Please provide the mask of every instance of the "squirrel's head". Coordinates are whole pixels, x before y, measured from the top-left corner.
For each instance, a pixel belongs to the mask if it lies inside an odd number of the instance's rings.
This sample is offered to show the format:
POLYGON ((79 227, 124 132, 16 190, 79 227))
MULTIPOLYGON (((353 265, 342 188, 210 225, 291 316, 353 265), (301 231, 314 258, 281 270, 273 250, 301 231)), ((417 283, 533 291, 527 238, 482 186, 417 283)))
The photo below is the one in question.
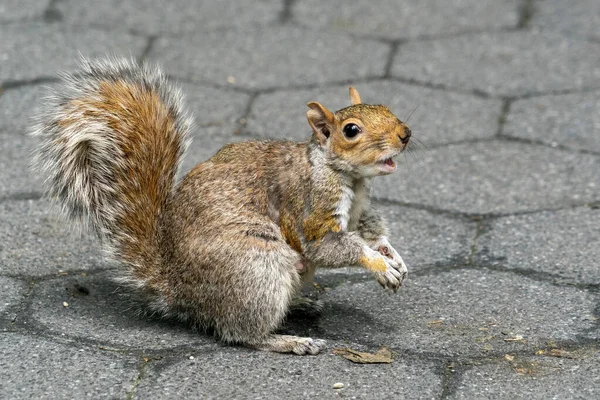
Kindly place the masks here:
POLYGON ((318 102, 312 102, 307 104, 310 109, 307 113, 308 121, 313 130, 314 139, 325 151, 328 162, 334 167, 362 177, 390 174, 396 170, 396 163, 393 158, 407 147, 411 133, 407 125, 401 121, 384 105, 370 105, 362 103, 358 92, 354 87, 350 87, 351 106, 344 108, 333 113, 318 102))

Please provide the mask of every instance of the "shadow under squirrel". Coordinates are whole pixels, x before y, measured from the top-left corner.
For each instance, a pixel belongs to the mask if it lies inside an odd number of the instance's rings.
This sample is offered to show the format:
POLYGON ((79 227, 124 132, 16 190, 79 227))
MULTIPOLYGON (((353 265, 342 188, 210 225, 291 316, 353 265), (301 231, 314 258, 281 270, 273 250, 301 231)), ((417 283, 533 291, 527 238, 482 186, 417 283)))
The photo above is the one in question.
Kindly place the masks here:
POLYGON ((181 91, 168 83, 160 69, 126 60, 107 59, 81 62, 81 72, 63 75, 63 83, 47 100, 32 134, 40 139, 34 163, 46 178, 47 192, 69 217, 92 229, 101 239, 109 257, 124 266, 119 280, 146 294, 152 310, 187 321, 201 328, 213 328, 221 340, 267 351, 316 354, 326 346, 323 340, 274 334, 291 307, 319 308, 320 304, 298 297, 302 284, 311 281, 316 267, 362 266, 372 272, 383 287, 397 291, 408 271, 399 254, 391 247, 383 218, 370 207, 369 194, 372 177, 393 173, 397 167, 393 158, 407 147, 411 132, 386 106, 363 104, 356 89, 350 87, 351 106, 332 112, 317 102, 308 103, 307 118, 313 134, 306 142, 278 141, 252 141, 226 145, 208 160, 197 165, 177 184, 174 178, 188 144, 193 122, 184 108, 181 91))

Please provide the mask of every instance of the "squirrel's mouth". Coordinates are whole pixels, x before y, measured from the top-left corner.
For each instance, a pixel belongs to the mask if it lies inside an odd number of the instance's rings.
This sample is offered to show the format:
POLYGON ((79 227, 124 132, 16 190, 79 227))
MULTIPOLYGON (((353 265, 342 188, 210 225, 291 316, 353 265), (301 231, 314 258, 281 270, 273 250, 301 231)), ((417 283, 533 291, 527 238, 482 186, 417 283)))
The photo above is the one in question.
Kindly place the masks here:
POLYGON ((393 156, 387 158, 381 159, 376 162, 376 165, 382 172, 387 174, 395 172, 395 171, 397 167, 397 163, 393 160, 393 156))

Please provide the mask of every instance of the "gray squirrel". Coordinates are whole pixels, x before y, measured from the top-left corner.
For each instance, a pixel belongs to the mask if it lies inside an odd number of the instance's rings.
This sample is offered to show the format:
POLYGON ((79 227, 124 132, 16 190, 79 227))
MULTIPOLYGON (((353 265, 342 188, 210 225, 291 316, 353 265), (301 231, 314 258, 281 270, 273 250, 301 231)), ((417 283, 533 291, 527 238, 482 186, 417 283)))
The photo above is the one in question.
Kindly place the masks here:
POLYGON ((109 256, 123 266, 118 280, 144 293, 152 310, 183 320, 203 329, 213 328, 221 340, 267 351, 315 354, 325 348, 324 340, 274 334, 292 306, 319 309, 320 304, 298 296, 303 283, 311 281, 316 267, 361 266, 372 272, 381 286, 397 291, 408 271, 401 257, 390 244, 384 220, 370 205, 370 188, 372 177, 393 173, 397 168, 394 158, 407 147, 412 131, 383 105, 363 105, 357 90, 350 86, 351 105, 333 113, 317 102, 308 103, 307 118, 313 134, 305 142, 279 141, 251 141, 226 145, 208 160, 197 165, 178 184, 174 179, 187 147, 193 122, 184 108, 181 91, 168 83, 159 68, 119 59, 82 60, 79 72, 63 75, 63 82, 47 101, 31 133, 40 139, 34 164, 47 178, 47 191, 71 219, 81 222, 99 235, 109 256))

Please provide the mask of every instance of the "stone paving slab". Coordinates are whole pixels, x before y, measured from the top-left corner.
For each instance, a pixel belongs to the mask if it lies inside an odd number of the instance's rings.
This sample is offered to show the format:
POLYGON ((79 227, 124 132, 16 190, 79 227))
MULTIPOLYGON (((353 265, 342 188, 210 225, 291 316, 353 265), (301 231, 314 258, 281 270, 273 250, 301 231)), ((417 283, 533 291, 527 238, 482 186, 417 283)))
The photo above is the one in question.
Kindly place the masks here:
MULTIPOLYGON (((396 116, 405 122, 408 118, 414 139, 412 145, 417 149, 430 146, 438 146, 453 142, 471 139, 490 138, 496 134, 501 107, 501 101, 493 99, 484 99, 473 96, 425 88, 387 80, 359 83, 355 85, 365 103, 387 105, 396 116)), ((257 136, 298 140, 305 140, 312 134, 306 119, 306 104, 311 101, 318 101, 332 111, 349 106, 348 85, 337 85, 303 90, 284 90, 259 95, 253 102, 245 130, 257 136)))
POLYGON ((51 87, 53 84, 41 84, 6 90, 0 92, 0 134, 15 135, 24 135, 29 127, 32 123, 34 110, 38 109, 43 102, 42 98, 46 95, 46 87, 51 87))
POLYGON ((150 59, 162 62, 169 73, 177 77, 225 85, 233 83, 237 86, 245 88, 264 88, 295 85, 320 84, 330 81, 342 81, 383 75, 391 46, 379 42, 348 37, 341 37, 333 34, 292 27, 270 26, 272 27, 237 29, 223 31, 219 30, 192 34, 184 38, 162 37, 156 41, 150 53, 150 59), (355 59, 362 59, 362 63, 355 63, 355 59))
POLYGON ((600 91, 588 93, 548 96, 519 100, 511 104, 511 111, 508 115, 502 131, 504 135, 522 139, 529 139, 546 143, 552 146, 563 146, 569 148, 596 152, 600 153, 600 95, 600 91))
POLYGON ((40 337, 10 333, 0 333, 0 398, 15 399, 100 398, 125 398, 137 375, 137 363, 116 353, 106 353, 84 346, 70 347, 40 337))
POLYGON ((132 36, 127 34, 91 29, 72 30, 59 25, 51 25, 31 22, 19 24, 0 25, 0 54, 2 66, 0 70, 0 82, 10 80, 28 80, 44 77, 54 77, 59 70, 75 70, 80 53, 87 57, 99 57, 114 53, 128 57, 140 57, 147 41, 145 38, 132 36))
POLYGON ((0 4, 0 22, 9 22, 13 21, 33 18, 42 16, 50 3, 50 0, 3 0, 0 4))
POLYGON ((26 288, 26 284, 22 281, 6 277, 0 276, 0 293, 2 293, 2 297, 0 299, 0 330, 7 330, 10 322, 16 317, 16 311, 15 307, 22 301, 26 288))
POLYGON ((42 282, 36 286, 31 294, 31 307, 29 315, 32 319, 25 323, 30 326, 38 326, 45 332, 88 340, 94 340, 110 346, 121 348, 162 349, 185 345, 190 348, 208 345, 216 347, 215 341, 211 336, 194 332, 185 325, 172 321, 165 321, 144 315, 139 312, 141 303, 130 290, 116 284, 112 280, 117 274, 116 270, 85 276, 75 274, 42 282), (68 307, 63 306, 64 301, 68 303, 68 307))
POLYGON ((79 235, 76 231, 72 230, 70 224, 59 217, 57 213, 52 211, 48 201, 22 200, 0 202, 0 220, 4 221, 0 226, 0 274, 7 275, 41 276, 59 274, 70 270, 82 271, 101 268, 107 268, 107 263, 103 259, 98 242, 89 234, 79 235))
POLYGON ((30 171, 30 164, 33 151, 36 143, 34 139, 26 136, 26 132, 33 122, 33 113, 39 106, 46 92, 45 87, 50 85, 41 84, 0 91, 0 199, 16 195, 30 197, 34 193, 39 193, 43 179, 30 171))
POLYGON ((561 281, 600 285, 600 272, 598 268, 600 256, 600 248, 598 240, 600 233, 600 210, 587 207, 582 207, 577 209, 512 216, 497 219, 491 222, 489 230, 477 240, 478 258, 481 262, 497 264, 512 269, 540 271, 550 275, 561 281))
POLYGON ((14 133, 6 134, 0 131, 0 199, 19 197, 24 198, 39 197, 41 190, 43 179, 40 175, 35 175, 31 170, 31 163, 33 151, 36 142, 33 138, 28 137, 21 133, 14 133))
POLYGON ((412 0, 399 2, 392 0, 364 0, 345 3, 340 7, 328 2, 313 0, 295 2, 293 10, 294 21, 307 26, 352 34, 360 34, 394 39, 424 36, 441 36, 475 30, 514 27, 518 21, 518 13, 520 2, 516 0, 503 1, 485 0, 456 0, 440 2, 433 0, 424 1, 412 0))
POLYGON ((505 213, 552 208, 598 200, 600 193, 600 157, 555 149, 542 146, 496 140, 487 142, 455 145, 419 152, 416 161, 407 156, 395 174, 381 178, 375 188, 375 195, 381 198, 390 198, 404 202, 420 204, 439 209, 475 214, 486 213, 505 213))
POLYGON ((573 2, 567 2, 559 0, 542 0, 535 3, 535 11, 530 22, 532 26, 538 27, 544 29, 559 31, 569 34, 574 34, 579 36, 600 39, 600 3, 595 0, 580 0, 573 2))
POLYGON ((247 25, 263 25, 276 22, 283 9, 283 1, 271 0, 263 0, 251 2, 242 2, 179 0, 171 2, 166 2, 159 0, 144 0, 142 7, 137 2, 113 0, 98 2, 91 0, 67 0, 58 2, 57 8, 61 13, 65 22, 73 25, 86 27, 91 26, 100 26, 111 29, 133 31, 151 35, 164 34, 186 34, 229 26, 234 20, 237 27, 247 25))
POLYGON ((476 36, 468 35, 435 40, 415 41, 401 45, 393 61, 392 75, 453 88, 476 90, 498 96, 518 96, 533 93, 597 87, 600 77, 600 44, 571 38, 548 32, 516 32, 483 33, 476 36))
POLYGON ((220 127, 223 132, 231 130, 230 134, 233 133, 233 129, 237 128, 237 123, 246 111, 247 106, 250 99, 250 95, 236 91, 219 89, 209 86, 186 82, 178 82, 177 84, 181 89, 185 96, 185 102, 190 113, 194 116, 196 124, 199 128, 203 128, 211 126, 220 127))
POLYGON ((193 360, 183 360, 165 367, 158 365, 148 371, 146 377, 137 388, 134 399, 142 399, 156 397, 167 399, 177 399, 194 397, 227 398, 281 398, 292 399, 323 398, 377 398, 381 399, 404 398, 436 398, 441 392, 441 377, 435 372, 436 366, 429 363, 412 363, 399 359, 388 365, 363 365, 353 364, 339 356, 324 354, 317 357, 292 357, 284 355, 254 352, 243 349, 228 348, 215 352, 195 354, 193 360), (344 388, 337 390, 332 387, 336 383, 344 383, 344 388))
POLYGON ((372 346, 387 345, 395 350, 421 354, 441 354, 458 357, 476 357, 518 351, 533 351, 546 346, 547 341, 571 341, 600 338, 600 329, 594 317, 599 297, 573 287, 560 287, 506 272, 468 269, 434 272, 428 275, 412 276, 397 294, 385 293, 374 280, 361 283, 348 284, 343 277, 322 277, 319 283, 329 288, 323 297, 325 309, 319 324, 322 337, 340 340, 359 340, 372 346))
POLYGON ((511 361, 505 360, 497 363, 474 367, 465 373, 460 384, 454 393, 447 398, 452 399, 474 399, 478 398, 499 399, 591 399, 600 397, 600 353, 596 350, 590 350, 588 354, 584 354, 581 358, 575 353, 575 359, 544 356, 532 357, 516 357, 511 361))

